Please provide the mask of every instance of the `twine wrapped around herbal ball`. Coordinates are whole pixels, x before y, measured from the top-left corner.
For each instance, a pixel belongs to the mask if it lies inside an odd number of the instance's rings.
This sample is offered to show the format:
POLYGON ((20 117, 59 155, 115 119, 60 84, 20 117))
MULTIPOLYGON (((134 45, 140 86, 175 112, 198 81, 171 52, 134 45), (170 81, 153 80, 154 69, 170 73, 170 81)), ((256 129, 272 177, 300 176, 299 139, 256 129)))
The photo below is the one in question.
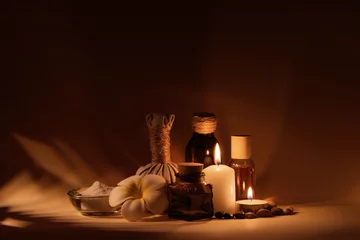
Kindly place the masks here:
POLYGON ((163 176, 168 183, 172 183, 175 182, 176 178, 175 174, 178 172, 177 164, 171 161, 170 147, 171 147, 170 137, 170 133, 173 123, 175 119, 175 115, 171 114, 151 113, 146 116, 146 121, 149 131, 150 144, 151 156, 151 163, 141 167, 137 170, 136 175, 144 176, 148 174, 154 174, 158 175, 163 176))

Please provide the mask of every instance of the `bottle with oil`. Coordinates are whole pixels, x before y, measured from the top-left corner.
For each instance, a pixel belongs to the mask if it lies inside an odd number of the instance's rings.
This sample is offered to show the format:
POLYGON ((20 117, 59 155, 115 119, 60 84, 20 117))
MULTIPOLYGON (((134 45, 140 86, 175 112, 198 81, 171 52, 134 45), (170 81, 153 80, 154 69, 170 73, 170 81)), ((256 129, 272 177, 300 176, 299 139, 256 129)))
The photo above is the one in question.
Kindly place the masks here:
POLYGON ((198 113, 195 113, 192 118, 192 122, 193 134, 186 147, 185 154, 185 162, 191 162, 204 164, 204 168, 214 164, 214 152, 216 143, 218 143, 214 133, 216 129, 217 123, 216 117, 213 113, 202 112, 198 113))
POLYGON ((251 135, 232 135, 231 138, 231 160, 229 164, 235 171, 236 200, 247 199, 247 191, 249 187, 255 188, 255 164, 251 157, 252 157, 251 150, 251 135))
POLYGON ((189 221, 208 218, 212 218, 214 213, 212 198, 213 198, 212 185, 205 182, 205 174, 203 171, 203 164, 197 163, 178 163, 178 169, 179 171, 176 175, 176 182, 169 184, 167 194, 169 202, 168 211, 168 216, 171 218, 180 219, 189 221))

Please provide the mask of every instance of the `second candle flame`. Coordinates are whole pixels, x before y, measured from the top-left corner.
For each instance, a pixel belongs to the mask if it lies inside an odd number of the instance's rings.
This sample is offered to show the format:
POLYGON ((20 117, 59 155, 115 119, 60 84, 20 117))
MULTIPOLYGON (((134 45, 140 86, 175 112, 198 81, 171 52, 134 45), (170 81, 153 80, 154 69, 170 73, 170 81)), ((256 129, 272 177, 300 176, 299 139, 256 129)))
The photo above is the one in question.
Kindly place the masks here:
POLYGON ((253 191, 251 187, 248 188, 247 196, 249 200, 252 200, 253 198, 253 191))
POLYGON ((216 165, 220 165, 221 163, 221 155, 220 148, 218 143, 216 143, 215 150, 215 155, 214 162, 216 165))

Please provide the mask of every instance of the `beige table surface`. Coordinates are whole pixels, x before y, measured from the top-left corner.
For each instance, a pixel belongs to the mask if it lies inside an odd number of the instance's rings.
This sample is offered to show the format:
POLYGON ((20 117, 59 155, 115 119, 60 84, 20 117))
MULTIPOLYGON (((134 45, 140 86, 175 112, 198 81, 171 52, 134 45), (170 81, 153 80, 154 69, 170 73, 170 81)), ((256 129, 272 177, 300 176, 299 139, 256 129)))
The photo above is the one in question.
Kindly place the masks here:
POLYGON ((2 222, 1 231, 2 239, 10 239, 17 237, 33 235, 40 239, 48 238, 49 234, 59 237, 75 237, 118 236, 124 239, 145 237, 149 239, 230 239, 360 239, 360 205, 336 205, 310 204, 293 206, 298 211, 297 215, 258 219, 230 220, 217 220, 188 222, 168 219, 167 216, 155 216, 139 222, 129 222, 119 217, 84 217, 77 212, 65 201, 64 205, 58 206, 47 204, 48 209, 24 210, 24 206, 10 208, 2 222))
POLYGON ((267 218, 252 219, 212 220, 188 222, 168 219, 168 216, 156 216, 137 222, 128 222, 120 217, 86 217, 77 212, 70 203, 63 188, 47 188, 41 187, 36 183, 28 183, 25 188, 23 181, 17 181, 18 183, 10 184, 0 190, 0 239, 27 239, 28 237, 40 239, 62 239, 87 238, 91 239, 109 237, 113 239, 219 239, 227 240, 232 239, 360 239, 360 204, 352 203, 317 203, 297 205, 292 205, 298 213, 296 215, 267 218))

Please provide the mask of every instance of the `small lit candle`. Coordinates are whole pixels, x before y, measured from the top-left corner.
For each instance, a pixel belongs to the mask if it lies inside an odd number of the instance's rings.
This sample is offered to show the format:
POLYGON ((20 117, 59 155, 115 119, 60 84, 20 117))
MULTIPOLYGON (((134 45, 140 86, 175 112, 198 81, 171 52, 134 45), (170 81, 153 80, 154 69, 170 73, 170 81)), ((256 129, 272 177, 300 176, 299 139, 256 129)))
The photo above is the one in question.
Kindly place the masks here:
POLYGON ((235 170, 225 165, 221 165, 221 156, 219 144, 217 143, 215 147, 215 160, 214 158, 215 165, 212 165, 204 169, 203 171, 205 174, 205 181, 213 185, 213 198, 214 212, 223 211, 229 213, 235 213, 235 170))
POLYGON ((240 211, 249 212, 254 212, 256 213, 259 209, 268 207, 267 206, 267 202, 265 200, 253 199, 253 192, 252 187, 249 187, 247 194, 248 199, 246 200, 242 200, 236 201, 237 206, 238 204, 238 208, 240 211))

